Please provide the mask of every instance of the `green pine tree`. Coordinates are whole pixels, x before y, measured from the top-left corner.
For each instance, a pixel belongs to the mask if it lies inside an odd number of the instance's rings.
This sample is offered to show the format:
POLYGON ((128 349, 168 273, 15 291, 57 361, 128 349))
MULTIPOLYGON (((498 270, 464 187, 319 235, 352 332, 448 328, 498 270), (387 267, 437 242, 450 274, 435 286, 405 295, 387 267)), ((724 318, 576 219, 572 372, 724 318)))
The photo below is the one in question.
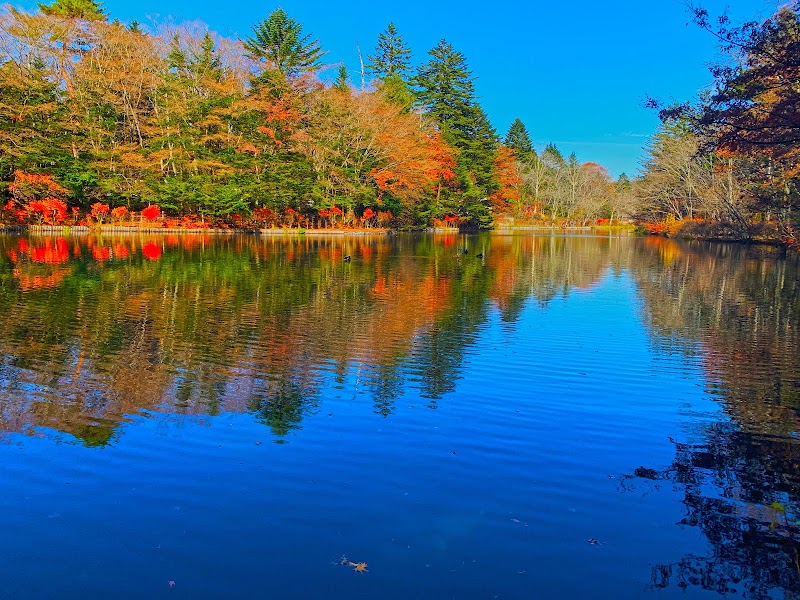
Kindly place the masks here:
POLYGON ((525 126, 518 117, 510 126, 505 138, 504 143, 506 146, 514 150, 518 160, 524 162, 533 155, 534 149, 529 134, 525 126))
POLYGON ((397 77, 406 81, 410 67, 411 51, 398 33, 394 23, 389 23, 385 32, 382 32, 379 36, 374 55, 368 56, 367 71, 383 79, 397 77))
POLYGON ((284 77, 292 78, 306 72, 313 72, 320 68, 319 61, 324 54, 318 40, 312 40, 310 34, 302 35, 302 25, 288 15, 282 8, 278 8, 265 20, 253 27, 253 36, 242 41, 244 46, 253 58, 266 62, 267 70, 274 70, 284 77))
POLYGON ((105 20, 106 16, 101 8, 101 4, 92 0, 56 0, 50 4, 38 3, 39 8, 43 14, 53 16, 69 19, 83 19, 91 21, 105 20))
POLYGON ((559 168, 564 166, 566 162, 561 152, 554 143, 548 143, 545 147, 542 153, 542 159, 550 166, 554 168, 559 168))
POLYGON ((349 86, 348 82, 349 76, 345 64, 340 64, 338 68, 336 80, 334 82, 333 87, 340 91, 345 92, 349 91, 349 86))
POLYGON ((403 107, 405 112, 410 111, 414 104, 414 96, 413 92, 406 81, 399 76, 390 76, 383 79, 380 84, 379 90, 388 101, 399 106, 403 107))
POLYGON ((461 195, 458 212, 473 226, 487 227, 492 223, 488 198, 498 187, 494 163, 498 141, 496 133, 478 102, 474 90, 474 80, 463 55, 455 50, 445 40, 441 40, 429 53, 431 59, 420 67, 414 79, 418 104, 439 124, 443 138, 458 151, 456 172, 459 178, 461 195))

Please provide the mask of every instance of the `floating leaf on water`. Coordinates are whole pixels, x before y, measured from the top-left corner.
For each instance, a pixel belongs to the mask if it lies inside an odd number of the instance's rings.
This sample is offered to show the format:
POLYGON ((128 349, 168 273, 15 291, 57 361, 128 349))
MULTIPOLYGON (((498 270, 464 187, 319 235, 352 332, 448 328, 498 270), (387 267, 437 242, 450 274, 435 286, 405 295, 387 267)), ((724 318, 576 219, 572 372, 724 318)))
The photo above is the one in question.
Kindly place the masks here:
POLYGON ((350 561, 344 554, 336 564, 349 567, 352 567, 355 572, 364 573, 368 573, 367 563, 363 562, 356 562, 350 561))

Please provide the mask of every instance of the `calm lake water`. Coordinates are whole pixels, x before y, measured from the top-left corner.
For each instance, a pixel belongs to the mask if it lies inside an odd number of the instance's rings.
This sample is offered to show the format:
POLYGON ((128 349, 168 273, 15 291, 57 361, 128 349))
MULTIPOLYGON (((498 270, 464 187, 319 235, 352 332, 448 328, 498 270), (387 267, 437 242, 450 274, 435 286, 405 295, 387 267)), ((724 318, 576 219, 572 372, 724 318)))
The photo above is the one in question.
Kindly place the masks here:
POLYGON ((8 237, 0 235, 0 598, 716 598, 782 598, 800 595, 800 283, 800 258, 777 249, 637 238, 423 235, 359 237, 8 237), (350 564, 368 563, 364 574, 350 564))

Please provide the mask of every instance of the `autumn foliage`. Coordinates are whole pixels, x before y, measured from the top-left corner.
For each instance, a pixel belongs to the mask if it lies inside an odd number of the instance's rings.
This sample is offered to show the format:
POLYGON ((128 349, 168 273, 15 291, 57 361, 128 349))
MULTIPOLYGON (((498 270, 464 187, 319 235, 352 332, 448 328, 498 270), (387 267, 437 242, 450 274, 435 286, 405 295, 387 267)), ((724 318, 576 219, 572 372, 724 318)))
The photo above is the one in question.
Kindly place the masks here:
POLYGON ((110 211, 109 205, 97 202, 92 205, 91 210, 90 216, 96 220, 101 224, 108 215, 109 215, 110 211))
POLYGON ((151 205, 141 211, 141 215, 146 219, 151 220, 151 221, 159 218, 161 214, 160 206, 156 205, 151 205))
POLYGON ((68 190, 54 181, 52 176, 47 174, 33 174, 17 170, 14 174, 14 180, 8 187, 12 199, 5 206, 5 210, 14 213, 18 222, 24 222, 53 225, 63 223, 67 217, 67 204, 62 198, 67 195, 68 190))
POLYGON ((679 220, 700 216, 715 223, 718 230, 730 232, 728 236, 746 239, 763 235, 794 245, 800 240, 800 123, 797 119, 800 93, 797 83, 800 73, 800 4, 790 1, 767 19, 735 26, 726 14, 714 19, 703 7, 690 5, 690 11, 696 24, 720 41, 722 49, 730 58, 730 64, 713 66, 714 90, 697 103, 673 104, 658 111, 664 125, 652 142, 643 187, 647 220, 658 222, 667 212, 679 220))
POLYGON ((509 211, 511 207, 518 204, 520 200, 520 187, 522 183, 519 166, 513 150, 505 146, 501 146, 498 150, 495 160, 495 168, 498 176, 499 184, 498 190, 493 194, 491 199, 496 211, 500 213, 504 213, 509 211))
MULTIPOLYGON (((425 98, 409 72, 392 70, 397 80, 377 79, 355 90, 345 77, 331 86, 316 75, 319 65, 313 60, 300 69, 293 61, 303 52, 301 38, 318 60, 323 52, 316 41, 300 37, 294 46, 274 37, 272 25, 258 26, 263 39, 226 39, 195 25, 156 26, 153 32, 128 27, 102 13, 76 17, 73 3, 57 0, 58 10, 43 4, 35 11, 0 8, 0 200, 2 224, 117 226, 180 228, 351 227, 416 227, 433 225, 449 215, 459 217, 461 226, 488 227, 496 215, 519 208, 524 185, 520 180, 522 157, 499 145, 494 131, 471 89, 471 77, 464 57, 450 48, 447 55, 459 59, 463 72, 440 73, 453 79, 449 97, 425 98), (457 113, 464 122, 453 128, 449 119, 457 113), (441 112, 449 106, 455 114, 441 112)), ((291 22, 281 9, 271 13, 268 23, 291 22)), ((432 57, 427 67, 445 68, 432 57)))

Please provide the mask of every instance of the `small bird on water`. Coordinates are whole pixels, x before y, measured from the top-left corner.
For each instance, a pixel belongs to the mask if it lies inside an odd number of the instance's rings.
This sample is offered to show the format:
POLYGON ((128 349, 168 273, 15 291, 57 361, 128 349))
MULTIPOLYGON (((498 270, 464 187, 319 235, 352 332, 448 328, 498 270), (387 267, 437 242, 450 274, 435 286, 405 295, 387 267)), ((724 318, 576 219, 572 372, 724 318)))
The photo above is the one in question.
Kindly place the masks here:
POLYGON ((344 257, 344 262, 351 262, 351 257, 352 256, 348 255, 344 257))
POLYGON ((476 255, 477 258, 482 259, 484 257, 483 253, 480 253, 476 255))

